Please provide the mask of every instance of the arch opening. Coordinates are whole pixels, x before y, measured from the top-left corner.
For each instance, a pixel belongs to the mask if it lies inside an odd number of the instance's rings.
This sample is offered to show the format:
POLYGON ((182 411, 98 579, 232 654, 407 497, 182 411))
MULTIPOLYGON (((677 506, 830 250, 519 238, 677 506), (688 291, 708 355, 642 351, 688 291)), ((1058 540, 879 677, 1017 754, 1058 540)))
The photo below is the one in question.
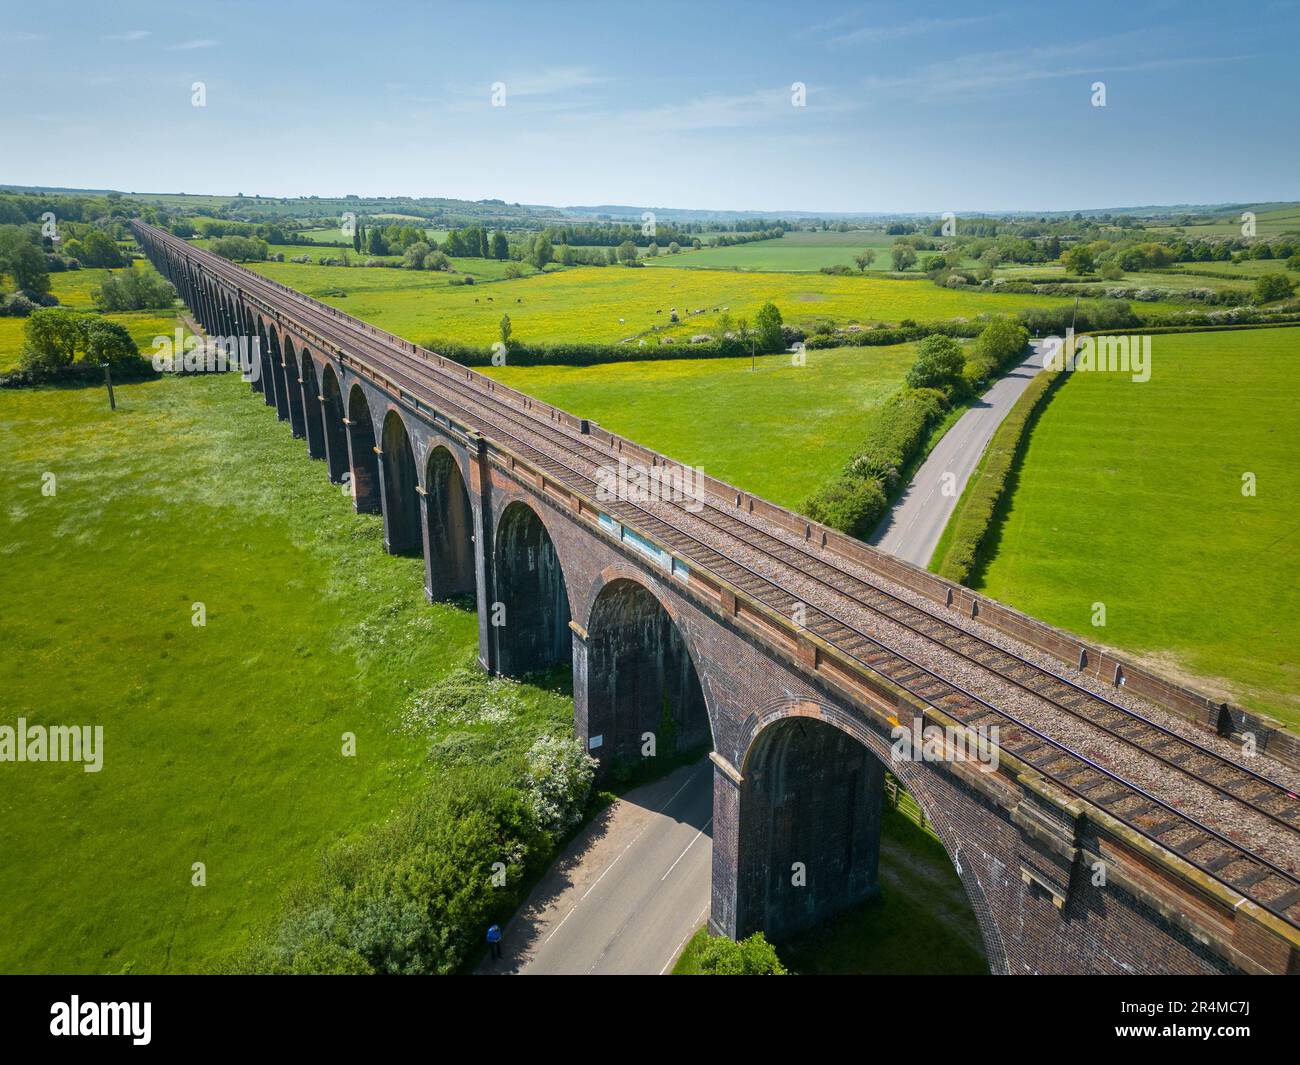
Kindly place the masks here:
POLYGON ((426 522, 426 594, 431 601, 474 595, 476 590, 473 512, 465 482, 455 458, 446 447, 438 446, 431 449, 426 464, 426 522))
POLYGON ((379 466, 374 429, 368 403, 360 386, 354 384, 349 393, 347 434, 350 472, 355 512, 360 513, 380 513, 382 508, 379 466))
POLYGON ((342 483, 349 470, 348 444, 346 436, 344 407, 337 377, 330 363, 325 363, 321 372, 321 412, 325 453, 330 481, 334 483, 342 483))
POLYGON ((520 676, 572 661, 571 617, 566 583, 554 544, 539 515, 528 505, 516 500, 505 509, 498 524, 493 555, 496 592, 488 621, 495 645, 497 670, 506 676, 520 676))
POLYGON ((586 701, 586 728, 589 741, 597 744, 590 752, 618 776, 641 769, 652 750, 656 768, 699 757, 712 748, 712 734, 702 684, 682 633, 659 599, 645 585, 628 578, 618 578, 605 585, 595 600, 589 622, 586 701))
POLYGON ((270 344, 267 330, 260 315, 256 322, 256 334, 261 362, 261 377, 263 397, 266 405, 272 407, 277 407, 276 392, 276 384, 270 344))
POLYGON ((400 415, 391 409, 384 418, 379 458, 382 477, 384 532, 385 549, 391 554, 405 554, 415 552, 421 545, 416 466, 409 437, 400 415))
POLYGON ((319 459, 325 457, 325 452, 320 395, 314 363, 308 350, 304 348, 301 352, 300 373, 302 381, 301 390, 301 399, 304 415, 308 454, 310 458, 319 459))
POLYGON ((294 346, 292 339, 286 336, 283 343, 284 361, 283 371, 285 379, 291 431, 293 438, 301 438, 305 436, 304 414, 300 374, 294 346))
MULTIPOLYGON (((799 939, 803 933, 833 920, 832 934, 859 944, 865 965, 877 964, 871 955, 882 932, 898 926, 925 945, 924 955, 907 960, 908 971, 967 972, 1005 971, 1005 956, 974 872, 954 862, 951 842, 938 826, 927 827, 924 769, 910 761, 889 763, 898 780, 886 772, 885 756, 858 736, 852 723, 840 719, 839 712, 805 706, 764 726, 750 743, 739 782, 734 864, 734 935, 740 939, 758 930, 797 953, 811 941, 799 939)), ((715 856, 715 920, 728 914, 718 909, 715 856)))
POLYGON ((273 325, 267 329, 270 351, 271 367, 275 384, 275 404, 278 418, 282 421, 289 420, 290 412, 282 352, 278 333, 273 325))

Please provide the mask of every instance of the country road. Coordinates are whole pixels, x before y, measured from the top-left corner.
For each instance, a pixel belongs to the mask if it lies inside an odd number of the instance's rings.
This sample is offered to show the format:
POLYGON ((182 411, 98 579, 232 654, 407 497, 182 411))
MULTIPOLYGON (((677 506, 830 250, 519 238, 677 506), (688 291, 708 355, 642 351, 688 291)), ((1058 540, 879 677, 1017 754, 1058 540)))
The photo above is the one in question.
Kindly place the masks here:
POLYGON ((630 792, 596 817, 559 858, 504 930, 502 960, 485 959, 478 968, 480 974, 659 974, 667 971, 684 943, 705 920, 710 897, 713 766, 705 759, 630 792))
POLYGON ((1013 369, 1001 378, 951 427, 918 470, 913 479, 868 542, 882 550, 924 568, 928 565, 945 528, 970 477, 995 431, 1042 365, 1039 341, 1031 341, 1029 354, 1013 369), (945 483, 951 494, 945 494, 945 483))

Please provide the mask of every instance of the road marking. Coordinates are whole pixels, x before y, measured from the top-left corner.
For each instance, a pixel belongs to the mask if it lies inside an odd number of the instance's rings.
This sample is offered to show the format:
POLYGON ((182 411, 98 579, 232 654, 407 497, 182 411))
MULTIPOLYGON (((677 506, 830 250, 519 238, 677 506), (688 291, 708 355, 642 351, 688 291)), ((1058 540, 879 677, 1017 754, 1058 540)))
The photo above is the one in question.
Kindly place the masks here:
MULTIPOLYGON (((623 849, 599 875, 550 933, 542 942, 543 947, 555 936, 584 900, 597 886, 605 876, 640 838, 652 823, 654 819, 647 819, 641 828, 623 849)), ((663 813, 700 772, 696 769, 656 813, 663 813)))
POLYGON ((712 821, 712 817, 710 817, 704 826, 697 833, 686 847, 661 878, 661 882, 667 878, 694 844, 704 833, 708 828, 712 821))
POLYGON ((660 971, 658 975, 663 975, 676 960, 687 942, 693 937, 697 929, 693 926, 700 924, 710 908, 708 904, 697 918, 691 929, 686 936, 677 946, 670 955, 668 960, 660 971))

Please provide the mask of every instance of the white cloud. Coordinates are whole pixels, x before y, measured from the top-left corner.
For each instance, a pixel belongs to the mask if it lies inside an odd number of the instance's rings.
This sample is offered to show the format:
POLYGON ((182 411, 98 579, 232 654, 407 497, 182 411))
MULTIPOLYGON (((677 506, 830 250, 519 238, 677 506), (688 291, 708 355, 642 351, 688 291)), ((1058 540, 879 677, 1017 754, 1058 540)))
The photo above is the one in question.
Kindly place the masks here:
POLYGON ((189 51, 216 47, 220 42, 214 39, 194 39, 171 46, 168 50, 175 51, 189 51))
POLYGON ((104 35, 101 39, 105 41, 118 42, 128 42, 141 40, 151 35, 149 30, 130 30, 118 33, 104 35))

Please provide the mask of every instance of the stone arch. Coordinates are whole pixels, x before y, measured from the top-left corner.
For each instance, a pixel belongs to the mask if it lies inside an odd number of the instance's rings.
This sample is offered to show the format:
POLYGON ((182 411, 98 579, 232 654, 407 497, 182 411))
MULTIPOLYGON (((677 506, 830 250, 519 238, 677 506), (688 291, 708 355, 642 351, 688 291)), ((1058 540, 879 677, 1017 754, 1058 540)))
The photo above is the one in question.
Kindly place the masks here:
POLYGON ((283 339, 283 371, 285 379, 291 431, 294 438, 301 438, 305 436, 305 426, 302 391, 299 366, 292 337, 286 334, 283 339))
POLYGON ((309 457, 316 459, 325 458, 325 449, 319 386, 314 362, 308 349, 304 346, 300 352, 299 370, 301 381, 301 403, 304 414, 305 430, 309 457))
POLYGON ((540 515, 527 503, 517 500, 505 506, 497 523, 493 549, 495 593, 488 622, 496 653, 494 657, 498 671, 504 675, 519 676, 571 661, 572 643, 567 584, 554 543, 540 515))
POLYGON ((380 513, 382 506, 380 486, 380 475, 374 428, 368 402, 361 385, 354 383, 349 392, 348 402, 347 435, 350 471, 355 511, 359 513, 380 513))
POLYGON ((605 581, 593 600, 587 623, 587 649, 585 699, 585 730, 589 743, 600 737, 599 744, 590 751, 607 767, 629 768, 641 763, 645 733, 655 735, 655 757, 668 761, 705 753, 713 747, 710 713, 699 673, 682 627, 652 588, 638 578, 616 574, 605 581))
POLYGON ((380 465, 385 549, 391 554, 411 553, 420 547, 421 539, 417 472, 410 438, 400 414, 394 409, 389 409, 384 418, 380 448, 380 465))
POLYGON ((743 738, 736 821, 734 934, 739 938, 761 929, 778 936, 812 926, 876 894, 884 773, 886 765, 916 799, 954 866, 974 916, 991 970, 996 974, 1010 971, 1003 937, 972 865, 959 860, 962 838, 926 779, 934 770, 914 761, 891 761, 889 741, 843 708, 819 699, 786 699, 749 718, 743 738), (796 888, 791 884, 791 863, 802 860, 808 868, 806 885, 796 888))
POLYGON ((425 465, 425 526, 426 592, 431 601, 475 594, 476 588, 474 540, 474 515, 465 481, 454 455, 446 446, 436 445, 430 448, 425 465))
POLYGON ((338 377, 331 363, 326 361, 322 365, 320 383, 320 406, 325 454, 330 480, 334 483, 341 483, 349 470, 348 445, 345 424, 345 412, 338 377))

